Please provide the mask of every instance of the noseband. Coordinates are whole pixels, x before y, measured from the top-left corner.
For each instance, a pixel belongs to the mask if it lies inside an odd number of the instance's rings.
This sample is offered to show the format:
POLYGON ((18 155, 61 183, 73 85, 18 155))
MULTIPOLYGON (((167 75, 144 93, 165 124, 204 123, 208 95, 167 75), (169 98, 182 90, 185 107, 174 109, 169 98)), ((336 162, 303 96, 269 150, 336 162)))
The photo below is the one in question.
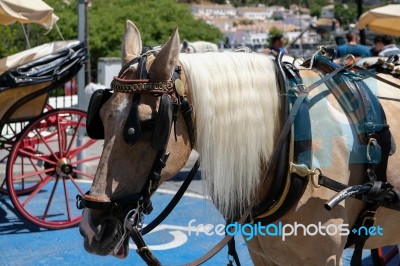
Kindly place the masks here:
MULTIPOLYGON (((161 171, 165 166, 169 155, 166 150, 170 134, 172 128, 172 124, 176 125, 178 109, 181 109, 188 131, 192 146, 194 145, 194 133, 191 110, 190 106, 183 92, 180 78, 181 70, 180 66, 176 67, 171 77, 172 79, 159 82, 151 82, 145 66, 146 66, 147 56, 156 51, 152 51, 146 52, 127 63, 121 70, 117 77, 115 77, 111 83, 111 91, 122 93, 130 93, 134 94, 127 120, 124 126, 123 137, 126 143, 131 146, 135 144, 141 137, 143 129, 138 114, 138 107, 141 94, 151 94, 155 97, 160 97, 160 102, 155 123, 152 129, 153 138, 152 143, 152 148, 158 151, 154 162, 145 184, 140 192, 129 195, 116 199, 106 199, 93 196, 88 192, 83 196, 77 194, 77 208, 81 209, 88 208, 102 210, 107 210, 124 221, 133 208, 138 213, 149 214, 153 209, 150 198, 159 186, 160 175, 161 171), (126 80, 121 78, 122 74, 133 64, 138 64, 137 73, 137 79, 126 80)), ((104 101, 96 107, 98 109, 93 111, 91 107, 92 99, 90 100, 88 111, 88 115, 96 116, 104 101)), ((87 128, 93 126, 88 121, 87 128)))

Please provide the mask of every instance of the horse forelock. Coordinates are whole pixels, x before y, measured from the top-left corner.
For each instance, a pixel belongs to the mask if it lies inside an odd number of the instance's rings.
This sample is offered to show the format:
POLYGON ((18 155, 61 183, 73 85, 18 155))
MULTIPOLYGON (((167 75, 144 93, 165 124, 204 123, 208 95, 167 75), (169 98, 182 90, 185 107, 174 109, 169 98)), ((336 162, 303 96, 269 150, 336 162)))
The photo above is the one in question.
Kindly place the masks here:
POLYGON ((210 194, 218 208, 226 218, 242 214, 252 199, 260 180, 260 175, 262 167, 261 163, 268 161, 274 145, 274 138, 279 127, 278 115, 279 109, 279 98, 273 61, 262 55, 238 53, 209 53, 205 54, 180 55, 180 59, 188 81, 189 90, 192 94, 197 134, 197 150, 201 158, 202 174, 208 186, 210 194))

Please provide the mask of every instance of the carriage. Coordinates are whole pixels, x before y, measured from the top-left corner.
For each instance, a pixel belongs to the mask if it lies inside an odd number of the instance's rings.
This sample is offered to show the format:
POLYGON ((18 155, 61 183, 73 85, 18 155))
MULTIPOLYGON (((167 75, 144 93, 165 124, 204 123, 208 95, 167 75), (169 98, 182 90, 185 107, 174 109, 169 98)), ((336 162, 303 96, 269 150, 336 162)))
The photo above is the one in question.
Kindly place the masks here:
MULTIPOLYGON (((20 215, 37 226, 50 229, 60 229, 73 226, 79 223, 81 216, 73 206, 75 194, 83 193, 84 187, 91 183, 93 176, 90 164, 98 159, 98 154, 87 154, 97 141, 86 138, 85 131, 86 111, 75 108, 77 97, 72 95, 62 97, 68 85, 74 85, 76 75, 88 59, 88 50, 83 42, 75 39, 49 42, 0 59, 0 166, 2 170, 0 176, 0 193, 8 195, 20 215)), ((37 23, 49 29, 59 18, 53 14, 53 9, 41 1, 22 1, 18 3, 2 3, 0 24, 8 25, 17 21, 23 23, 37 23)), ((29 37, 25 35, 29 47, 29 37)))
POLYGON ((83 193, 80 179, 92 180, 93 175, 89 173, 88 163, 97 159, 97 155, 81 157, 84 151, 94 145, 96 141, 85 138, 85 124, 86 112, 72 107, 56 108, 49 103, 50 95, 53 91, 63 89, 64 84, 71 81, 87 60, 88 54, 85 45, 79 41, 58 41, 41 45, 7 57, 0 60, 0 128, 2 132, 0 143, 1 162, 6 169, 1 177, 0 193, 9 195, 13 204, 20 214, 29 221, 41 227, 53 229, 59 229, 76 225, 80 220, 80 215, 72 205, 76 193, 83 193))

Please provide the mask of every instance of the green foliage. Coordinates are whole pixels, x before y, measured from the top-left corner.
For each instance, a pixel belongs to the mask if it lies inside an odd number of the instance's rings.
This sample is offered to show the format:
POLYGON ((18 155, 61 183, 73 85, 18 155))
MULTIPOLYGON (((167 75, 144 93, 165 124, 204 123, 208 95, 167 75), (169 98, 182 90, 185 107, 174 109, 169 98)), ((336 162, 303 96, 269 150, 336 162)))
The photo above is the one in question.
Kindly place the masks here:
POLYGON ((335 4, 334 7, 334 12, 336 17, 341 19, 342 24, 343 29, 348 29, 349 24, 354 23, 356 23, 357 19, 357 5, 354 3, 350 3, 350 2, 345 4, 339 3, 335 4))
POLYGON ((129 20, 133 21, 140 31, 143 44, 143 46, 154 46, 165 43, 174 29, 178 26, 181 39, 194 40, 207 40, 215 43, 223 40, 223 36, 219 29, 210 26, 203 21, 195 20, 191 13, 190 6, 185 4, 181 4, 177 5, 174 0, 165 0, 161 1, 157 0, 140 1, 124 0, 117 1, 101 0, 97 0, 89 9, 90 50, 92 61, 96 61, 98 57, 115 56, 120 57, 120 49, 126 21, 129 20))
POLYGON ((272 45, 272 38, 277 35, 284 35, 284 31, 274 26, 269 30, 268 36, 269 35, 268 41, 269 45, 272 45))
POLYGON ((254 24, 254 20, 248 19, 243 19, 239 21, 238 24, 241 25, 252 25, 254 24))
MULTIPOLYGON (((49 42, 62 39, 55 27, 50 31, 46 29, 41 25, 32 23, 23 25, 19 23, 15 23, 11 25, 0 25, 0 35, 2 36, 0 44, 0 58, 28 49, 29 47, 26 40, 22 26, 24 27, 31 47, 34 47, 49 42)), ((69 4, 67 1, 51 0, 45 0, 46 3, 54 8, 56 13, 59 18, 58 26, 65 40, 66 39, 77 39, 77 1, 72 1, 69 4)))
POLYGON ((319 17, 321 13, 322 7, 329 5, 329 1, 327 0, 316 0, 312 1, 305 1, 310 10, 310 14, 311 16, 315 16, 319 17))
POLYGON ((13 36, 17 36, 18 30, 22 31, 22 28, 17 29, 14 25, 10 26, 6 26, 0 25, 0 34, 1 38, 0 47, 0 58, 2 58, 15 53, 19 51, 18 46, 22 46, 17 44, 21 43, 24 44, 23 35, 22 37, 21 35, 22 39, 17 39, 13 36))
MULTIPOLYGON (((92 2, 87 12, 88 32, 87 39, 89 44, 90 62, 94 73, 97 68, 97 61, 99 57, 119 57, 126 20, 132 20, 140 30, 143 43, 143 46, 153 46, 165 43, 175 28, 179 28, 181 40, 185 39, 190 41, 203 40, 217 43, 224 40, 222 32, 217 28, 208 24, 204 21, 194 19, 189 4, 177 4, 175 0, 97 0, 92 2)), ((64 39, 78 39, 78 1, 43 0, 54 8, 56 15, 60 18, 57 24, 64 39)), ((20 23, 9 26, 0 26, 0 32, 2 39, 0 46, 0 56, 3 57, 27 49, 25 45, 25 39, 20 23)), ((29 38, 32 47, 45 43, 61 39, 55 28, 45 35, 47 30, 39 25, 29 24, 28 29, 29 38)))

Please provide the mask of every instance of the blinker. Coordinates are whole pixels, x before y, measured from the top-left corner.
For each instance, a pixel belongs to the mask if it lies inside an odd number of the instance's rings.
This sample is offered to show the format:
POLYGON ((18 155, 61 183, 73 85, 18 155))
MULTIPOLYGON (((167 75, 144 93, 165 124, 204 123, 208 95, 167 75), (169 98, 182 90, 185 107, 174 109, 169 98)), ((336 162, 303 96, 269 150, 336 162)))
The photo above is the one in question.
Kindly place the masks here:
POLYGON ((87 112, 86 127, 87 134, 90 138, 95 139, 104 139, 104 128, 103 123, 99 114, 99 112, 104 103, 109 100, 112 95, 111 90, 107 89, 99 89, 94 91, 90 99, 87 112))
POLYGON ((138 111, 138 107, 139 95, 135 96, 132 102, 128 117, 125 123, 123 133, 123 138, 127 144, 131 146, 137 142, 140 139, 142 132, 139 119, 138 111))
POLYGON ((171 131, 172 123, 173 103, 171 97, 167 94, 163 94, 160 98, 160 102, 159 106, 155 125, 153 131, 152 147, 156 150, 162 150, 166 149, 169 138, 171 131))

